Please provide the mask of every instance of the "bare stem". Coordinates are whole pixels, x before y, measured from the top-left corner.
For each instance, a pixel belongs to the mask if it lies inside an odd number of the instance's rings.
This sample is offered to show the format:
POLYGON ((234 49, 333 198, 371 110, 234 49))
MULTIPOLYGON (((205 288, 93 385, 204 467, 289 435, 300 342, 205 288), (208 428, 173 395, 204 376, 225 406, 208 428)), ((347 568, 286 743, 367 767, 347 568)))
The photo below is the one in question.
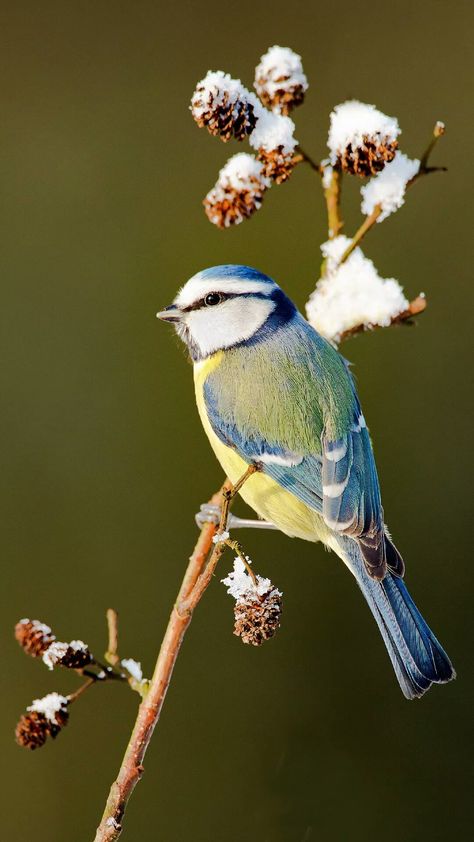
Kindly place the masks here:
POLYGON ((328 225, 328 235, 329 239, 333 239, 339 235, 343 228, 343 221, 341 217, 340 207, 341 189, 342 173, 337 168, 333 168, 331 178, 328 186, 323 188, 327 207, 328 225))
POLYGON ((322 175, 323 169, 321 165, 312 159, 312 158, 299 144, 296 148, 297 153, 299 154, 295 156, 293 160, 297 163, 303 162, 308 163, 310 167, 321 175, 322 175))
POLYGON ((257 578, 251 566, 248 561, 244 550, 242 546, 239 541, 227 539, 225 542, 226 546, 232 549, 239 557, 244 565, 252 580, 255 587, 258 585, 257 578))
POLYGON ((121 662, 118 653, 118 614, 116 610, 112 608, 108 608, 106 614, 108 629, 108 645, 105 657, 108 663, 113 666, 116 666, 121 662))
POLYGON ((73 693, 68 696, 68 703, 70 704, 77 700, 81 695, 97 682, 97 678, 91 676, 73 693))
MULTIPOLYGON (((123 815, 129 799, 142 774, 144 757, 160 715, 173 670, 184 635, 191 621, 193 611, 211 580, 216 565, 225 547, 222 542, 216 544, 206 567, 206 561, 212 546, 212 540, 217 531, 216 526, 210 523, 203 526, 183 579, 162 643, 147 695, 140 705, 132 734, 117 777, 111 787, 103 816, 95 837, 95 842, 113 842, 121 835, 123 815)), ((244 483, 259 467, 251 465, 241 479, 233 486, 228 482, 209 502, 214 505, 222 504, 220 521, 218 529, 221 533, 225 531, 231 502, 244 483)))

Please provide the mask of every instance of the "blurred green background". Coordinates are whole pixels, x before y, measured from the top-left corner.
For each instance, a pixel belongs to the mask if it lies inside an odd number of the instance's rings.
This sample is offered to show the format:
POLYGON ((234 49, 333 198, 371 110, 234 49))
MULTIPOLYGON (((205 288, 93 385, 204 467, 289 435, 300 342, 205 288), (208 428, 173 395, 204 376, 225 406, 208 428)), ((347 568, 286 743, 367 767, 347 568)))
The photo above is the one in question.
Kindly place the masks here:
MULTIPOLYGON (((382 331, 350 341, 342 349, 353 364, 375 444, 387 520, 407 563, 409 588, 458 667, 458 682, 432 691, 420 703, 404 701, 370 613, 342 563, 321 548, 274 534, 247 533, 245 544, 259 571, 285 591, 284 623, 276 639, 259 650, 243 646, 232 634, 232 602, 216 579, 198 609, 180 655, 160 724, 146 759, 146 773, 129 806, 124 840, 285 842, 467 839, 472 828, 468 799, 471 755, 467 733, 472 702, 469 580, 472 576, 470 455, 473 403, 471 374, 471 228, 467 204, 472 191, 472 116, 467 85, 474 13, 471 2, 320 3, 122 2, 20 2, 2 7, 0 40, 1 120, 0 138, 2 325, 2 552, 1 836, 9 842, 91 841, 135 717, 136 697, 122 686, 98 686, 76 705, 65 733, 42 750, 30 754, 13 743, 14 724, 30 700, 51 690, 70 692, 78 680, 24 657, 12 637, 13 625, 23 615, 50 622, 60 639, 84 638, 97 653, 105 648, 104 610, 111 604, 120 611, 122 655, 138 658, 149 675, 177 587, 196 536, 193 514, 222 478, 196 416, 189 365, 171 329, 156 322, 155 314, 194 271, 219 262, 248 262, 274 276, 301 307, 314 285, 326 226, 319 184, 311 171, 300 166, 288 184, 271 191, 256 218, 224 233, 209 225, 200 203, 227 157, 244 147, 222 144, 194 125, 187 107, 195 84, 209 68, 226 70, 251 85, 256 62, 269 45, 289 45, 302 55, 311 86, 304 106, 296 112, 297 138, 315 157, 323 157, 330 107, 352 95, 399 117, 404 152, 420 155, 438 118, 449 128, 432 161, 449 165, 449 173, 417 183, 402 211, 372 232, 364 247, 383 275, 398 277, 412 297, 423 289, 430 305, 416 329, 382 331)), ((359 182, 345 186, 347 232, 359 225, 359 182)), ((231 566, 230 555, 219 568, 223 576, 231 566)))

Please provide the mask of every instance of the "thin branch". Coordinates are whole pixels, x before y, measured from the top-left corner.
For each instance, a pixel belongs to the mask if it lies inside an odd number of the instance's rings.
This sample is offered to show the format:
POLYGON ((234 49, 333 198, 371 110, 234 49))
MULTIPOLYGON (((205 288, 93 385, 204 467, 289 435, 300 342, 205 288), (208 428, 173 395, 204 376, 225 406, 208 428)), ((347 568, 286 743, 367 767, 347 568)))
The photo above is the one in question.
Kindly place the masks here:
POLYGON ((342 173, 339 169, 333 167, 330 181, 327 187, 323 186, 324 196, 326 201, 328 222, 328 235, 329 239, 333 239, 339 235, 343 228, 343 224, 340 208, 342 173))
MULTIPOLYGON (((427 299, 422 295, 420 295, 411 302, 406 310, 401 312, 391 320, 391 325, 402 324, 413 324, 412 319, 416 316, 421 314, 427 308, 427 299)), ((340 343, 360 333, 377 329, 381 325, 373 325, 362 324, 349 329, 341 335, 340 343)))
POLYGON ((108 663, 113 666, 116 666, 120 664, 120 659, 118 653, 118 614, 116 610, 112 608, 108 608, 106 614, 108 629, 108 645, 105 657, 108 663))
POLYGON ((293 160, 296 163, 304 162, 308 163, 310 167, 321 175, 323 174, 323 169, 322 165, 314 160, 299 144, 296 148, 297 153, 300 153, 294 157, 293 160))
MULTIPOLYGON (((129 799, 143 772, 143 760, 155 727, 159 719, 168 687, 184 635, 191 621, 193 611, 211 580, 213 572, 225 546, 222 542, 216 544, 206 567, 205 564, 217 530, 215 524, 207 523, 202 529, 189 563, 167 626, 147 695, 140 705, 132 734, 117 777, 111 787, 104 813, 95 837, 95 842, 113 842, 121 835, 123 815, 129 799)), ((209 501, 213 505, 222 505, 220 522, 218 529, 220 533, 225 531, 231 502, 244 483, 259 468, 252 465, 234 487, 228 483, 209 501)))
MULTIPOLYGON (((446 171, 447 167, 432 167, 428 166, 429 158, 439 138, 443 136, 445 132, 444 124, 438 121, 434 126, 432 138, 420 160, 420 166, 418 171, 406 184, 407 188, 413 184, 422 176, 437 172, 446 171)), ((368 215, 355 234, 339 261, 339 266, 344 263, 360 243, 367 233, 377 222, 382 212, 382 206, 378 203, 374 208, 370 215, 368 215)))
POLYGON ((252 580, 256 589, 258 585, 257 578, 251 566, 248 561, 243 548, 239 541, 227 539, 224 543, 238 555, 244 565, 252 580))
POLYGON ((95 675, 94 677, 91 676, 73 693, 68 696, 68 703, 70 704, 77 700, 80 696, 98 681, 98 679, 95 675))

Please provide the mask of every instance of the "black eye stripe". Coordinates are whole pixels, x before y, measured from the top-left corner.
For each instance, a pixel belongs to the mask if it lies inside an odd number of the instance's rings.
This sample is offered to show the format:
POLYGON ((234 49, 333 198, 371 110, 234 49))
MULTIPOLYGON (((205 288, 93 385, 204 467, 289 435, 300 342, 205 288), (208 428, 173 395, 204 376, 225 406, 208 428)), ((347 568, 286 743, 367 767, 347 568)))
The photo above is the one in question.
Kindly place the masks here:
MULTIPOLYGON (((264 293, 255 292, 257 293, 227 293, 215 290, 215 292, 219 295, 220 299, 219 303, 236 298, 254 298, 262 300, 268 300, 270 296, 269 296, 264 293)), ((212 292, 211 293, 207 293, 205 297, 184 308, 181 308, 184 313, 189 312, 207 307, 206 303, 206 299, 212 292)))
POLYGON ((237 297, 235 294, 228 294, 216 291, 216 293, 207 293, 205 297, 182 309, 185 312, 189 312, 210 306, 206 304, 206 299, 211 295, 215 294, 219 296, 219 301, 215 303, 220 303, 231 298, 237 297))

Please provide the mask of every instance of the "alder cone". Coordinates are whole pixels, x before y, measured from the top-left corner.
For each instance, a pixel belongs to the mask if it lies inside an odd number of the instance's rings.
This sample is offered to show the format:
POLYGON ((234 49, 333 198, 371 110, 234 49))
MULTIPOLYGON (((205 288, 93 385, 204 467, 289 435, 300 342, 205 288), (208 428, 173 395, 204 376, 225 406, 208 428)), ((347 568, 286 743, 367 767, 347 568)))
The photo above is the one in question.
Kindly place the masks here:
POLYGON ((258 151, 258 160, 262 163, 264 176, 271 179, 277 184, 281 184, 288 180, 293 170, 295 165, 293 153, 284 152, 283 147, 279 146, 278 148, 268 151, 262 147, 258 151))
POLYGON ((384 168, 386 164, 390 162, 394 159, 398 146, 398 141, 393 139, 377 139, 364 137, 363 142, 360 146, 353 147, 350 143, 338 157, 338 163, 342 171, 346 173, 363 177, 367 177, 374 176, 384 168))
POLYGON ((217 104, 211 100, 206 110, 201 114, 196 114, 195 107, 199 108, 202 104, 197 97, 193 102, 192 112, 197 125, 202 128, 207 128, 211 135, 219 137, 224 143, 233 138, 242 142, 255 128, 257 121, 253 105, 245 100, 239 100, 235 102, 230 101, 228 95, 224 94, 222 102, 217 104))
POLYGON ((255 87, 262 104, 279 113, 288 116, 294 108, 303 103, 305 96, 304 86, 298 83, 288 87, 289 76, 282 76, 275 80, 265 76, 259 76, 255 82, 255 87), (270 92, 269 88, 271 82, 271 87, 275 84, 281 83, 282 87, 270 92))
POLYGON ((67 724, 69 715, 66 709, 55 712, 56 722, 53 722, 42 713, 38 711, 32 711, 26 714, 22 715, 16 727, 15 732, 16 740, 18 744, 30 750, 34 750, 43 746, 49 736, 54 739, 59 733, 63 727, 67 724))
POLYGON ((41 657, 44 653, 55 640, 55 636, 47 626, 35 620, 22 620, 15 625, 15 638, 26 653, 32 657, 41 657))
POLYGON ((260 598, 256 597, 253 601, 237 601, 234 610, 235 621, 234 634, 240 637, 245 644, 259 646, 266 640, 274 636, 280 625, 280 620, 282 609, 281 594, 277 591, 272 591, 260 598))

